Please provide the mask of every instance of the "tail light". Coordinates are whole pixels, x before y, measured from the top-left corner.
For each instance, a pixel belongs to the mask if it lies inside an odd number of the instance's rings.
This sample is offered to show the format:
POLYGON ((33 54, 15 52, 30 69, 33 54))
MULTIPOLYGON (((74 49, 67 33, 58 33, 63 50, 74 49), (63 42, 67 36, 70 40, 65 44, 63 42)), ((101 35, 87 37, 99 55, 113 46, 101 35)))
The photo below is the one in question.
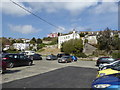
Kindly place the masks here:
POLYGON ((1 58, 4 60, 10 59, 8 58, 1 58))

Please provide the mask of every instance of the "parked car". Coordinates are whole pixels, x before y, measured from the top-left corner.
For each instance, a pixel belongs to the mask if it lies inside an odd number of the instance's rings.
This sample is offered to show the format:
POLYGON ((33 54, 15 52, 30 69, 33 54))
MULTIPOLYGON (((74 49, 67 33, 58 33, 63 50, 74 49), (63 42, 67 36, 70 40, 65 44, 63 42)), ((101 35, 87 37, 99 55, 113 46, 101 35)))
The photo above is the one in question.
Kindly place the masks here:
POLYGON ((4 61, 0 60, 0 72, 1 74, 5 72, 7 69, 6 70, 7 66, 7 63, 4 61))
POLYGON ((58 63, 65 63, 72 62, 73 61, 71 56, 64 56, 58 59, 58 63))
POLYGON ((105 63, 110 63, 116 60, 110 57, 101 57, 99 58, 98 59, 96 63, 96 66, 100 66, 98 65, 105 63))
POLYGON ((73 61, 77 61, 77 57, 75 56, 71 56, 71 57, 73 61))
POLYGON ((60 58, 63 56, 71 56, 68 54, 60 53, 62 54, 57 54, 57 57, 60 58))
POLYGON ((102 76, 116 73, 120 72, 120 62, 117 63, 107 67, 108 69, 103 70, 99 71, 98 70, 98 74, 97 77, 101 77, 102 76))
POLYGON ((35 53, 35 51, 31 51, 27 50, 26 51, 19 53, 21 54, 30 55, 34 55, 35 53))
POLYGON ((34 54, 32 55, 28 55, 29 58, 33 60, 42 60, 42 58, 40 54, 34 54))
POLYGON ((7 54, 2 56, 2 60, 6 62, 7 63, 7 67, 12 68, 15 66, 26 65, 30 65, 28 66, 32 65, 33 62, 34 61, 28 58, 26 58, 28 57, 23 54, 7 54))
POLYGON ((120 63, 120 60, 117 60, 108 64, 104 63, 106 64, 100 64, 99 66, 99 70, 102 70, 110 68, 115 65, 119 63, 120 63))
POLYGON ((46 58, 46 60, 57 60, 57 56, 53 55, 48 55, 46 58))
POLYGON ((116 73, 114 74, 108 75, 101 77, 100 77, 96 79, 92 82, 92 87, 91 85, 92 89, 93 90, 99 90, 100 87, 100 90, 119 90, 120 88, 120 73, 116 73))

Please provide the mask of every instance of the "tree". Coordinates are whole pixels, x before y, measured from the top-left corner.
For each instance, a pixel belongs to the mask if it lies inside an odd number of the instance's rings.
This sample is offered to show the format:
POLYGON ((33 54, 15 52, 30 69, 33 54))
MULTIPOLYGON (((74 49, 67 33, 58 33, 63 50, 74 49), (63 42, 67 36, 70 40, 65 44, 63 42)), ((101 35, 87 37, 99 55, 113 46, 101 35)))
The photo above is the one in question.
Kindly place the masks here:
POLYGON ((11 45, 11 44, 10 40, 4 37, 1 38, 2 46, 4 49, 5 45, 11 45))
POLYGON ((36 41, 37 44, 41 44, 42 42, 42 41, 39 37, 36 41))
POLYGON ((35 45, 36 41, 35 37, 33 37, 30 41, 31 44, 35 45))
POLYGON ((112 43, 113 49, 116 50, 120 50, 120 39, 118 35, 115 35, 113 38, 112 43))
POLYGON ((83 50, 83 41, 80 39, 74 39, 70 40, 66 42, 65 41, 62 45, 62 49, 65 53, 72 54, 81 53, 83 50))
POLYGON ((13 44, 17 42, 13 39, 12 41, 11 39, 11 44, 13 44))
POLYGON ((84 37, 86 35, 83 33, 78 34, 81 36, 79 37, 84 37))
POLYGON ((23 43, 24 41, 20 39, 15 41, 17 43, 23 43))
POLYGON ((111 30, 108 28, 104 29, 106 30, 100 32, 97 36, 98 44, 98 48, 101 50, 106 50, 108 53, 111 49, 112 51, 112 40, 113 40, 111 36, 111 30))

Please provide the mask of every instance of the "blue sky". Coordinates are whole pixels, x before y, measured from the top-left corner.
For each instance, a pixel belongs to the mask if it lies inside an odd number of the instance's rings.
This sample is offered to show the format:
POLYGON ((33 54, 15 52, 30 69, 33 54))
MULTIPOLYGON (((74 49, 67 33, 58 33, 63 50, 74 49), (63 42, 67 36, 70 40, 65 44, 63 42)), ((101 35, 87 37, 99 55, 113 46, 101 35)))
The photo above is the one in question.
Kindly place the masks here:
POLYGON ((11 1, 6 2, 2 2, 2 8, 0 5, 0 7, 2 10, 0 12, 2 16, 2 22, 0 26, 2 26, 2 36, 6 37, 19 38, 27 38, 31 39, 33 37, 38 38, 42 38, 47 36, 47 34, 55 32, 67 33, 71 31, 72 31, 75 27, 77 31, 96 31, 103 30, 107 27, 108 27, 114 30, 118 30, 118 9, 117 0, 111 0, 111 2, 106 2, 106 0, 92 0, 95 2, 91 2, 85 1, 87 2, 82 2, 84 0, 80 0, 81 2, 38 2, 40 1, 35 2, 31 2, 25 1, 27 2, 20 2, 17 0, 13 0, 25 8, 29 10, 42 18, 55 25, 63 29, 60 29, 56 28, 39 19, 25 11, 19 7, 10 2, 11 1))

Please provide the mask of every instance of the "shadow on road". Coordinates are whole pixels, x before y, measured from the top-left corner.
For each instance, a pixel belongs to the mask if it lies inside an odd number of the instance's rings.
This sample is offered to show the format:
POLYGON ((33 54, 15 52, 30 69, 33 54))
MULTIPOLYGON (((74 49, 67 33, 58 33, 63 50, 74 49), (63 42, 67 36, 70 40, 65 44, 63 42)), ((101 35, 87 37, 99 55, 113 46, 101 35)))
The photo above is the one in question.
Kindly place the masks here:
POLYGON ((89 68, 77 67, 71 66, 67 66, 69 67, 66 67, 58 69, 45 73, 41 74, 26 78, 18 80, 13 81, 6 83, 3 84, 3 88, 90 88, 91 86, 92 81, 95 79, 96 75, 97 69, 89 68))
POLYGON ((19 72, 22 70, 6 70, 5 73, 2 74, 9 74, 19 72))

